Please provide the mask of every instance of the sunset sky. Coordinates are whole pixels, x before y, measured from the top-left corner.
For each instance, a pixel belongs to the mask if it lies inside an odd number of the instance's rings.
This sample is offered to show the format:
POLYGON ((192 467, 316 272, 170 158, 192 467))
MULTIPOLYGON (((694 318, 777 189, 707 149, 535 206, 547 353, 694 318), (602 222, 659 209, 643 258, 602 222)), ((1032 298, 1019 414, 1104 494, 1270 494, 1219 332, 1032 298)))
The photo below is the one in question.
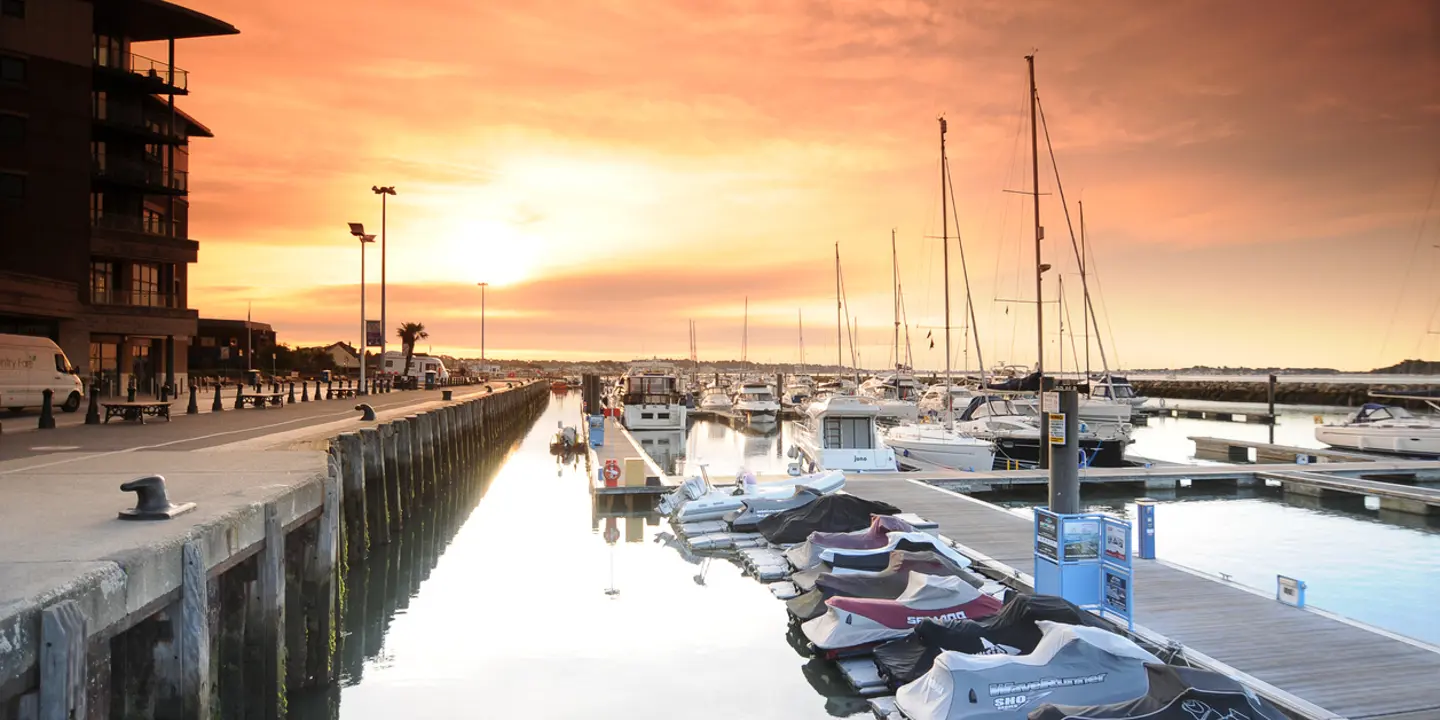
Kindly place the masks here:
MULTIPOLYGON (((1071 210, 1082 199, 1099 282, 1092 285, 1112 366, 1155 367, 1201 364, 1372 367, 1411 357, 1440 358, 1440 327, 1440 206, 1433 193, 1440 170, 1440 8, 1430 0, 1248 2, 760 1, 755 2, 370 0, 185 0, 181 3, 235 24, 241 35, 178 42, 177 65, 190 71, 192 94, 180 104, 217 134, 193 144, 191 233, 202 249, 191 275, 191 303, 205 317, 244 317, 246 303, 290 345, 358 340, 359 252, 345 222, 380 229, 376 184, 397 186, 389 211, 389 324, 425 322, 435 351, 479 356, 481 281, 488 281, 488 356, 571 359, 688 355, 687 320, 696 320, 701 361, 740 357, 742 309, 748 295, 751 361, 795 361, 798 311, 804 314, 806 359, 835 362, 834 246, 838 241, 864 365, 891 363, 890 231, 894 227, 917 367, 940 367, 944 356, 922 338, 943 324, 937 119, 948 118, 948 147, 986 364, 1035 361, 1034 306, 996 300, 1034 300, 1031 207, 1016 191, 1030 187, 1025 54, 1037 51, 1037 83, 1071 210)), ((1048 297, 1063 272, 1073 328, 1080 329, 1080 283, 1050 163, 1040 165, 1048 297)), ((960 325, 965 296, 957 253, 952 252, 953 324, 960 325)), ((371 316, 378 319, 379 247, 370 249, 371 316)), ((1055 306, 1047 306, 1047 366, 1056 364, 1055 306)))

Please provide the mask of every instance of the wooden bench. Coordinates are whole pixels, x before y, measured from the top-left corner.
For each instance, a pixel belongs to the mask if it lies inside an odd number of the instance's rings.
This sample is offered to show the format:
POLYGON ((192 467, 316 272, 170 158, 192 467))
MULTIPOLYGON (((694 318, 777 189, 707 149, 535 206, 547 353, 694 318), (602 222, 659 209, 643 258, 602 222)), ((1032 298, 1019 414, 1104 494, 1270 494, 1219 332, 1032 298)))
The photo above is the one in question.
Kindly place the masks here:
POLYGON ((282 393, 252 393, 239 396, 241 407, 248 405, 252 407, 257 407, 280 406, 284 404, 286 396, 282 393))
POLYGON ((169 422, 171 402, 158 402, 136 401, 134 402, 106 402, 101 404, 105 409, 105 423, 109 422, 111 418, 118 416, 124 420, 137 420, 143 425, 146 414, 153 417, 163 417, 169 422))

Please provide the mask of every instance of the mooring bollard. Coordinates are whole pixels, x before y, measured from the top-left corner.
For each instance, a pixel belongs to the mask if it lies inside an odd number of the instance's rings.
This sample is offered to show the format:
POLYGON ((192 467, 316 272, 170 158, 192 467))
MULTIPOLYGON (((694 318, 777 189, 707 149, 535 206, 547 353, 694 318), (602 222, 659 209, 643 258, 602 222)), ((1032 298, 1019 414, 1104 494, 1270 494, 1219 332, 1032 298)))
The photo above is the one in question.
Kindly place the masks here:
POLYGON ((213 412, 219 412, 223 411, 222 394, 224 386, 223 383, 218 383, 213 388, 214 392, 211 410, 213 412))
POLYGON ((300 398, 301 402, 308 402, 309 400, 308 383, 302 380, 301 383, 301 387, 302 393, 300 398))
POLYGON ((327 383, 326 394, 325 400, 333 399, 334 394, 334 390, 333 381, 327 383))
POLYGON ((98 396, 98 389, 93 383, 89 390, 89 403, 84 423, 88 425, 100 424, 98 396))
POLYGON ((135 508, 119 511, 118 518, 126 520, 162 520, 169 519, 194 509, 197 505, 193 502, 177 504, 171 503, 167 495, 163 476, 153 475, 143 477, 121 484, 120 489, 124 492, 136 492, 137 502, 135 508))
POLYGON ((295 390, 295 384, 292 382, 289 383, 288 403, 293 405, 296 401, 295 390))
POLYGON ((136 383, 133 375, 128 382, 127 391, 127 402, 136 402, 136 383))
POLYGON ((56 426, 53 414, 53 397, 54 391, 46 387, 43 391, 42 409, 38 424, 38 429, 54 429, 56 426))
POLYGON ((164 385, 161 385, 158 398, 160 402, 169 402, 168 386, 164 385))
POLYGON ((193 382, 189 385, 188 392, 188 400, 186 414, 192 415, 194 414, 198 414, 198 402, 195 385, 193 382))
POLYGON ((237 391, 234 403, 234 409, 241 409, 243 406, 243 399, 244 385, 237 385, 237 391))

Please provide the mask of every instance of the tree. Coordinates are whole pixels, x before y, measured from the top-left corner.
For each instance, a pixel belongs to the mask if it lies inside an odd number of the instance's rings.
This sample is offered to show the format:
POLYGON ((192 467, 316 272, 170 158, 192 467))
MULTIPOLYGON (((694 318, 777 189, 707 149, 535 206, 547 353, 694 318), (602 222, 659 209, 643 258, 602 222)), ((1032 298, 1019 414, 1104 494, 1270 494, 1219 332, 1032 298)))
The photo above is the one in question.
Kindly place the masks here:
POLYGON ((419 340, 428 338, 428 334, 423 323, 405 322, 395 331, 404 348, 404 367, 401 374, 408 376, 414 352, 415 345, 419 340))

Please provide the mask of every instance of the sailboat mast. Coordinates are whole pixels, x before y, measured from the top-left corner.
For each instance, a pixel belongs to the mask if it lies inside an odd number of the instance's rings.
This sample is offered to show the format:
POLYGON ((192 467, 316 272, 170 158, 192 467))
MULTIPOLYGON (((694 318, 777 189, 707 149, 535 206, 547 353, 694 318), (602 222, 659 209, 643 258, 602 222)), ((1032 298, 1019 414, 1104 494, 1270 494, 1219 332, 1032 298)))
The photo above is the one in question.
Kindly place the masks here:
POLYGON ((946 428, 951 427, 953 420, 952 398, 950 392, 951 366, 951 335, 950 290, 948 256, 948 222, 949 212, 947 190, 947 163, 945 145, 947 126, 944 116, 939 118, 940 140, 940 171, 942 207, 942 253, 944 288, 945 383, 944 397, 945 423, 946 428))
POLYGON ((805 369, 804 364, 804 351, 803 328, 803 310, 797 309, 798 330, 799 338, 799 357, 800 371, 803 375, 805 369))
MULTIPOLYGON (((1034 216, 1036 305, 1037 319, 1037 352, 1036 373, 1038 378, 1037 395, 1037 410, 1044 412, 1045 377, 1044 370, 1043 290, 1042 279, 1044 268, 1042 264, 1042 243, 1044 232, 1040 217, 1038 178, 1038 148, 1037 91, 1035 81, 1034 54, 1026 56, 1030 90, 1030 104, 1032 147, 1032 200, 1034 216)), ((1049 467, 1049 454, 1043 446, 1039 455, 1039 464, 1042 469, 1049 467)))
POLYGON ((900 333, 900 310, 898 270, 898 256, 896 250, 895 229, 892 228, 892 236, 891 240, 892 250, 892 304, 894 331, 894 339, 893 343, 895 364, 896 369, 900 370, 901 362, 899 339, 900 333))
POLYGON ((744 317, 742 327, 742 373, 748 362, 748 296, 745 296, 744 317))
POLYGON ((836 286, 837 320, 836 330, 837 334, 837 382, 839 381, 844 369, 843 355, 842 312, 840 277, 840 259, 837 242, 835 246, 835 270, 836 286))
POLYGON ((1082 329, 1085 336, 1086 345, 1085 350, 1085 378, 1088 385, 1090 377, 1090 361, 1089 314, 1088 287, 1086 269, 1087 259, 1085 223, 1083 209, 1083 201, 1079 201, 1080 240, 1080 253, 1079 268, 1082 285, 1082 297, 1086 300, 1082 305, 1082 329))

